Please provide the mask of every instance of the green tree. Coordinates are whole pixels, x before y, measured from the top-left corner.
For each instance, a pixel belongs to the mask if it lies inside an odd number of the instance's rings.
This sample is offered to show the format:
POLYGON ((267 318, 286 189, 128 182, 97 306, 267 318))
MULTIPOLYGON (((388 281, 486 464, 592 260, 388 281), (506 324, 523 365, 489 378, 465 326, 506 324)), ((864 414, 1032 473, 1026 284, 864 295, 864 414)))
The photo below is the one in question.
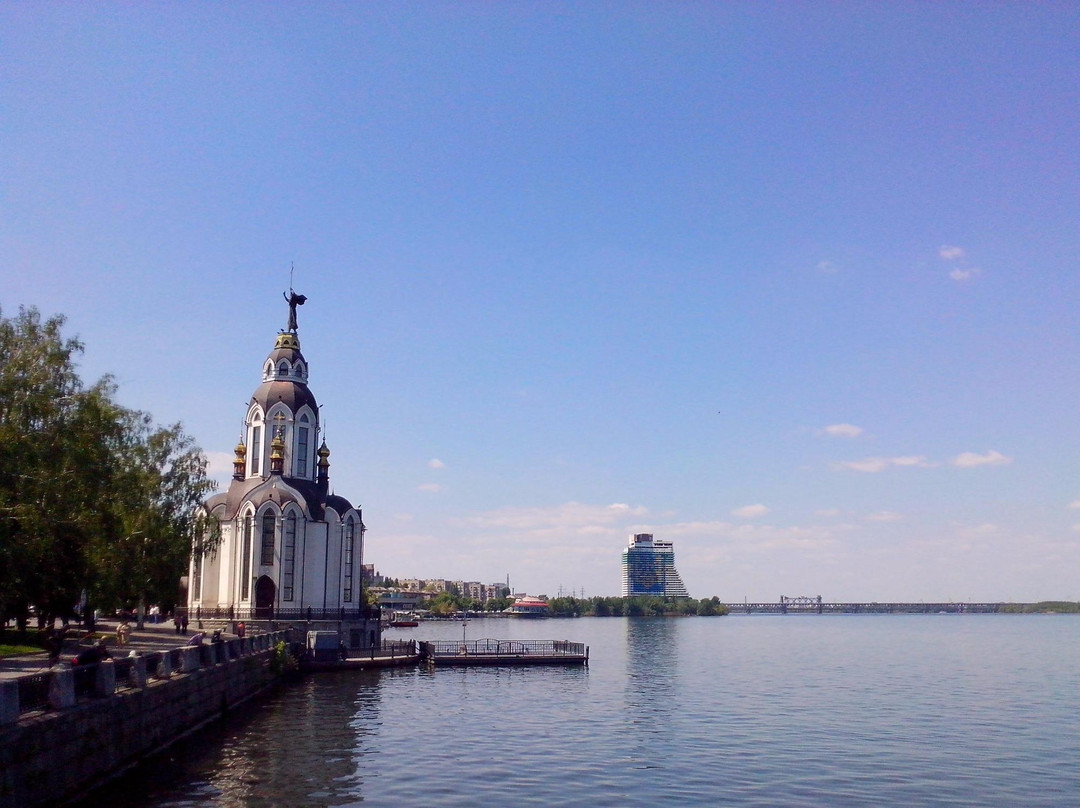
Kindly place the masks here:
POLYGON ((427 607, 430 612, 438 616, 449 616, 458 611, 458 606, 456 600, 452 594, 448 592, 443 592, 428 600, 427 607))
POLYGON ((67 615, 73 610, 87 571, 83 549, 88 536, 102 527, 100 503, 101 479, 94 474, 107 459, 107 448, 97 435, 111 427, 108 399, 112 386, 104 379, 89 390, 84 389, 73 360, 84 348, 77 340, 62 337, 64 317, 58 316, 42 321, 38 310, 21 308, 16 318, 0 318, 0 612, 3 619, 13 615, 24 629, 31 604, 38 608, 40 616, 67 615))
POLYGON ((107 608, 145 598, 172 600, 191 553, 210 549, 196 521, 198 506, 209 489, 202 452, 178 425, 157 429, 148 415, 127 410, 114 402, 115 386, 107 376, 87 389, 76 372, 75 359, 84 349, 79 340, 62 337, 63 316, 43 320, 35 308, 21 308, 15 318, 0 317, 0 618, 15 617, 24 629, 31 605, 42 619, 71 615, 77 602, 85 595, 88 614, 95 603, 107 608))
POLYGON ((205 554, 213 549, 214 534, 205 530, 200 514, 200 505, 214 485, 206 476, 206 463, 201 451, 178 423, 168 427, 156 427, 148 414, 132 411, 123 411, 123 437, 116 449, 111 506, 115 532, 95 547, 99 575, 93 590, 102 603, 137 604, 139 627, 143 622, 147 603, 175 603, 180 578, 185 573, 191 553, 205 554))
POLYGON ((505 597, 492 598, 485 602, 484 606, 484 610, 488 612, 501 612, 510 606, 512 602, 511 598, 503 596, 505 597))

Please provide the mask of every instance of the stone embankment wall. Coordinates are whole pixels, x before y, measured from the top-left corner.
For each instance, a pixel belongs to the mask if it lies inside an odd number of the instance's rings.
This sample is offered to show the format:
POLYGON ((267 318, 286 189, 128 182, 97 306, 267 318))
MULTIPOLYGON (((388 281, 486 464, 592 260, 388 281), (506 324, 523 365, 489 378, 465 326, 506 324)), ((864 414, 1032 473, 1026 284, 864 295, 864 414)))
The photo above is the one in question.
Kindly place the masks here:
POLYGON ((71 668, 54 670, 49 700, 69 706, 21 715, 17 720, 0 727, 0 808, 29 808, 71 801, 112 777, 275 684, 278 678, 271 665, 275 642, 290 639, 290 631, 231 641, 229 646, 184 649, 179 671, 160 670, 161 678, 147 678, 144 667, 131 673, 133 687, 113 692, 109 679, 113 676, 112 663, 104 663, 97 678, 99 689, 104 678, 105 695, 98 698, 75 700, 71 668))

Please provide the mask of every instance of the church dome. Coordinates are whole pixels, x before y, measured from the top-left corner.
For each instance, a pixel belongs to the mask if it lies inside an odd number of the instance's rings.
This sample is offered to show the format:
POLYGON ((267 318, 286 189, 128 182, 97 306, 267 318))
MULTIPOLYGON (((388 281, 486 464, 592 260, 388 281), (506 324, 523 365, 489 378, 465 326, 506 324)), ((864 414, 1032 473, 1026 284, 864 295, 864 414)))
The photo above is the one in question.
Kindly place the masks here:
POLYGON ((314 414, 318 412, 318 407, 315 397, 307 386, 290 381, 282 381, 276 380, 265 382, 258 387, 252 396, 251 403, 256 404, 265 412, 278 403, 284 404, 291 412, 296 413, 305 405, 309 406, 314 414))

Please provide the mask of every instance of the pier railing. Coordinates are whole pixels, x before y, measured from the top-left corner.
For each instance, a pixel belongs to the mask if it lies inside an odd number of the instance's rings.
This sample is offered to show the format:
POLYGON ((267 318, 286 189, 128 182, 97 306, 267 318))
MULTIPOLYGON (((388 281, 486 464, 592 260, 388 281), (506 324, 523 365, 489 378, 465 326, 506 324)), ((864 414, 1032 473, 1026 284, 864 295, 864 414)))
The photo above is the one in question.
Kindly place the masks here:
POLYGON ((418 653, 417 640, 385 640, 379 645, 373 645, 364 649, 359 653, 350 653, 347 658, 361 659, 366 658, 373 659, 377 657, 395 659, 403 657, 415 657, 418 653))
POLYGON ((479 639, 470 641, 425 641, 420 643, 420 654, 426 657, 475 656, 507 656, 581 657, 586 655, 586 647, 584 643, 565 641, 535 640, 479 639))

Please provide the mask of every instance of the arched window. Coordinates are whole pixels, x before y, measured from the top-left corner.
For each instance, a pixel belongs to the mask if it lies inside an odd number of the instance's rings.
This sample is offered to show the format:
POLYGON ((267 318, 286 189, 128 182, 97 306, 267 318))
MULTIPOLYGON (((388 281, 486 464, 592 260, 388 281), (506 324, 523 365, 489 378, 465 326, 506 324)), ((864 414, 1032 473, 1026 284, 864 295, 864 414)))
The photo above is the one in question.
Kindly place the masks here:
POLYGON ((307 415, 302 415, 300 419, 300 425, 297 430, 296 461, 296 466, 295 473, 297 477, 307 477, 308 473, 309 443, 309 420, 307 415))
POLYGON ((346 520, 344 535, 344 579, 343 602, 352 602, 353 580, 353 561, 355 537, 355 522, 351 517, 346 520))
POLYGON ((295 512, 290 512, 285 519, 282 552, 282 601, 294 601, 294 578, 296 543, 297 519, 295 512))
POLYGON ((293 375, 297 377, 303 377, 304 372, 304 368, 302 363, 297 363, 293 369, 293 375))
POLYGON ((260 474, 261 452, 262 448, 261 439, 261 433, 262 431, 261 424, 254 424, 252 427, 251 450, 250 457, 250 472, 251 476, 257 476, 260 474))
POLYGON ((271 362, 268 362, 264 369, 264 379, 269 378, 272 374, 273 370, 273 366, 271 362))
POLYGON ((243 520, 240 567, 241 585, 241 601, 249 600, 251 577, 251 553, 253 526, 253 516, 249 513, 243 520))
POLYGON ((274 562, 275 528, 276 519, 275 514, 269 510, 264 513, 262 520, 261 543, 261 554, 260 563, 264 566, 272 566, 274 562))
POLYGON ((279 373, 284 376, 287 376, 289 372, 289 366, 286 360, 282 360, 279 364, 279 373))

